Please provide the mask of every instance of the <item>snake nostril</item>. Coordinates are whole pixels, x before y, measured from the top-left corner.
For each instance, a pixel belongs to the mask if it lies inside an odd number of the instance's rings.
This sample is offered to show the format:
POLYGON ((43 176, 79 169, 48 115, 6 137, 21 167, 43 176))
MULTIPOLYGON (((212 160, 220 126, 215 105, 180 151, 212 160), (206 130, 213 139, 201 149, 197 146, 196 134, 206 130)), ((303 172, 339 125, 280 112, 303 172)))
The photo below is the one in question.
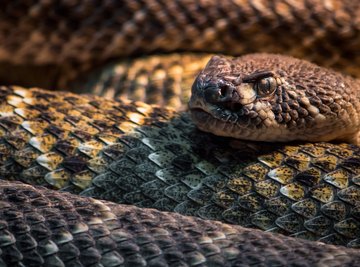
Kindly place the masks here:
POLYGON ((222 86, 220 89, 220 98, 224 98, 228 96, 229 89, 228 86, 222 86))
POLYGON ((226 102, 231 101, 233 89, 227 85, 223 85, 219 86, 218 85, 216 86, 209 86, 205 88, 204 93, 205 99, 210 103, 226 102))

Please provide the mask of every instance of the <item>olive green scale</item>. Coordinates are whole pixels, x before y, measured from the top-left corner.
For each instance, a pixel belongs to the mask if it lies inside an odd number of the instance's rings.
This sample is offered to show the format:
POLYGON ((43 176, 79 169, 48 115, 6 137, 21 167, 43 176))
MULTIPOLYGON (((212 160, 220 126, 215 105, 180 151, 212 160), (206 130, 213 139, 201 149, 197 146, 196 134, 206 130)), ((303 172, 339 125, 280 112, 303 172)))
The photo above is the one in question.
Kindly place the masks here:
POLYGON ((116 202, 134 204, 140 207, 149 207, 217 220, 308 239, 352 247, 360 247, 360 147, 347 144, 311 143, 286 145, 260 144, 247 142, 235 144, 234 140, 218 137, 198 131, 187 113, 178 113, 139 102, 113 101, 94 96, 54 92, 35 89, 28 90, 17 87, 0 87, 0 174, 4 179, 15 180, 116 202))

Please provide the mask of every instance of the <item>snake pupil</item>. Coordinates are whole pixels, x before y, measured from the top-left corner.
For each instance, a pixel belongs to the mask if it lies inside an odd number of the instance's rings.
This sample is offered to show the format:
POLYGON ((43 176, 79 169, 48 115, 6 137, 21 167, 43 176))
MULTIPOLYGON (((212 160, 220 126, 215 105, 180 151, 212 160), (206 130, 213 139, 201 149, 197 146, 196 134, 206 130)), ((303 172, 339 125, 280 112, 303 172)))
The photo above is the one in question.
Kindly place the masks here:
POLYGON ((272 77, 266 77, 268 78, 264 78, 256 82, 254 87, 259 97, 263 97, 267 96, 271 94, 275 91, 276 87, 277 84, 275 79, 272 77))

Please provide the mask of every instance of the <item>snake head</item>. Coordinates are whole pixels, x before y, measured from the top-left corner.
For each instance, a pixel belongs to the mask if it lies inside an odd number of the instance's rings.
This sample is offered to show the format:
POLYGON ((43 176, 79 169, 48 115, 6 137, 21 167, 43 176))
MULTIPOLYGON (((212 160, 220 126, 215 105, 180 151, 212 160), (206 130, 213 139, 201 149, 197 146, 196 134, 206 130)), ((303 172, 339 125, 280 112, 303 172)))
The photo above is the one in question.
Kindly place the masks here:
POLYGON ((276 142, 302 140, 311 141, 350 140, 360 126, 360 122, 349 116, 360 111, 359 94, 352 100, 350 96, 353 85, 358 82, 351 78, 308 62, 290 57, 270 54, 253 54, 237 58, 231 58, 220 56, 214 56, 196 78, 192 87, 192 94, 189 105, 192 118, 199 129, 218 135, 248 140, 276 142), (356 126, 355 130, 351 125, 356 126))

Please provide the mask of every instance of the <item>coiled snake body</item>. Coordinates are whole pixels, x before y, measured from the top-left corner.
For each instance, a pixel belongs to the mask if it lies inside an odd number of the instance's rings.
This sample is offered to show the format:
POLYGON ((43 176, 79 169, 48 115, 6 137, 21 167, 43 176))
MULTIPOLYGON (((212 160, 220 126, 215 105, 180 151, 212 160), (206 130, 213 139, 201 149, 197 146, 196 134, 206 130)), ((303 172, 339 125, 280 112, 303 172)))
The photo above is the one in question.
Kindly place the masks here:
MULTIPOLYGON (((360 149, 357 144, 360 108, 359 80, 296 59, 279 55, 257 54, 235 59, 215 56, 195 80, 190 105, 193 123, 188 113, 123 99, 109 99, 104 97, 3 85, 0 89, 0 266, 290 266, 355 266, 360 264, 360 149), (303 141, 299 143, 258 143, 234 140, 230 137, 261 141, 303 141), (203 130, 228 137, 220 137, 198 130, 195 124, 203 130), (344 143, 329 143, 335 139, 344 143)), ((189 96, 189 86, 183 89, 185 97, 179 97, 181 88, 200 67, 193 62, 195 58, 205 61, 210 55, 166 55, 144 58, 137 63, 126 61, 111 64, 94 74, 101 82, 93 83, 91 79, 72 82, 74 77, 112 58, 137 55, 149 52, 197 51, 212 52, 282 52, 316 61, 359 77, 359 4, 354 1, 214 1, 109 1, 19 1, 3 3, 0 13, 0 54, 2 83, 63 86, 79 91, 94 92, 111 96, 127 94, 164 105, 182 106, 189 96), (114 86, 118 80, 125 85, 114 86), (122 91, 126 84, 129 91, 122 91)))

